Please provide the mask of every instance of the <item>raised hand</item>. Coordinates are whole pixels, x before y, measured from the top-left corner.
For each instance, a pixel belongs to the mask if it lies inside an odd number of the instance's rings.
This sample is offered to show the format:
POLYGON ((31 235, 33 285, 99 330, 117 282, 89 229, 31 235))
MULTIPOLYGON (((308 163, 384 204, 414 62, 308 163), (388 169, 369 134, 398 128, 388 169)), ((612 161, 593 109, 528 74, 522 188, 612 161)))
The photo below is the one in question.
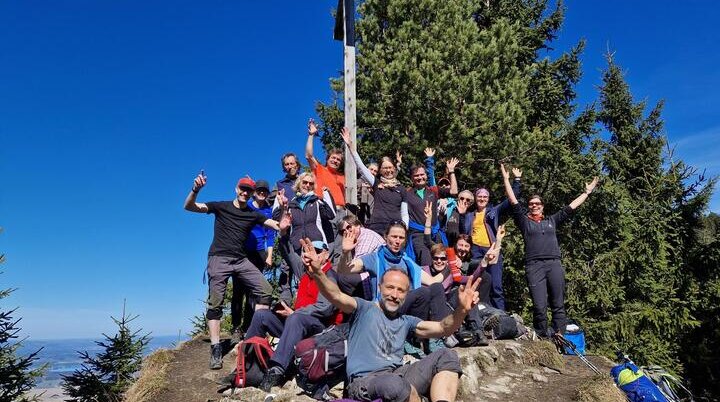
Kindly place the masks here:
POLYGON ((503 178, 509 180, 509 173, 505 167, 503 163, 501 163, 500 166, 501 173, 503 178))
POLYGON ((499 248, 497 247, 497 243, 492 243, 492 244, 488 250, 483 258, 485 262, 489 265, 496 264, 499 258, 499 248))
POLYGON ((470 202, 460 199, 459 199, 457 203, 457 209, 460 214, 465 214, 470 205, 470 202))
POLYGON ((350 134, 350 131, 348 127, 343 127, 343 129, 341 131, 341 135, 346 145, 351 148, 352 146, 352 142, 350 134))
POLYGON ((308 120, 308 135, 313 136, 317 135, 318 131, 318 129, 316 124, 312 118, 308 120))
POLYGON ((359 234, 352 230, 346 230, 343 232, 342 247, 342 252, 351 252, 357 246, 359 234))
POLYGON ((449 173, 453 172, 458 164, 460 160, 454 157, 453 157, 446 162, 446 167, 449 173))
POLYGON ((396 157, 397 165, 401 165, 402 163, 402 155, 399 150, 396 150, 396 157))
POLYGON ((479 293, 476 291, 481 281, 481 277, 478 277, 473 280, 471 276, 470 281, 464 285, 460 285, 458 296, 458 306, 463 308, 467 311, 470 311, 474 306, 478 304, 479 300, 479 293))
POLYGON ((192 190, 193 192, 197 192, 202 188, 204 187, 207 181, 207 176, 205 175, 203 170, 201 170, 197 177, 194 180, 194 182, 192 190))
POLYGON ((429 157, 434 157, 436 151, 435 150, 435 149, 428 147, 426 147, 424 151, 426 157, 431 158, 429 157))
POLYGON ((426 219, 426 223, 428 221, 432 221, 432 205, 430 201, 426 201, 424 209, 424 214, 426 219))
POLYGON ((440 213, 444 213, 447 210, 448 200, 445 198, 438 200, 438 210, 440 213))
POLYGON ((322 273, 322 258, 318 254, 309 238, 305 238, 300 240, 301 247, 302 251, 302 256, 303 262, 307 270, 310 275, 316 275, 322 273))
POLYGON ((283 209, 287 210, 288 204, 288 199, 285 194, 285 189, 280 189, 277 196, 278 196, 278 200, 279 204, 283 209))
POLYGON ((499 243, 502 239, 503 239, 506 234, 506 228, 504 224, 498 227, 496 238, 499 243))
POLYGON ((283 213, 283 214, 279 223, 279 228, 281 232, 283 232, 290 228, 292 221, 292 216, 290 212, 286 210, 283 213))
POLYGON ((593 192, 599 180, 597 176, 595 176, 591 182, 585 184, 585 193, 589 195, 589 194, 593 192))
POLYGON ((512 172, 514 177, 517 178, 521 178, 522 174, 522 170, 518 168, 512 168, 512 172))

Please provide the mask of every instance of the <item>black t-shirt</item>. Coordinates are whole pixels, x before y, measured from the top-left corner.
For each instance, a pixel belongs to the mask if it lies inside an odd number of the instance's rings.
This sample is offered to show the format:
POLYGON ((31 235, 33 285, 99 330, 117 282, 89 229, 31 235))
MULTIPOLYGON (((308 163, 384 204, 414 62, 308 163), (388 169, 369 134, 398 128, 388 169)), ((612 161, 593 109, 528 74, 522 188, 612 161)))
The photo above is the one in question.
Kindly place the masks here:
POLYGON ((401 205, 405 200, 406 196, 406 192, 405 188, 399 185, 393 187, 383 188, 379 188, 378 185, 382 180, 378 177, 375 181, 373 188, 374 206, 368 226, 376 224, 383 224, 385 226, 394 221, 401 221, 401 205))
POLYGON ((253 210, 246 206, 242 208, 237 208, 232 201, 223 201, 219 202, 207 202, 208 214, 215 214, 214 235, 208 256, 224 256, 242 258, 246 257, 246 253, 244 245, 247 238, 253 227, 257 224, 263 224, 268 218, 261 213, 253 210))

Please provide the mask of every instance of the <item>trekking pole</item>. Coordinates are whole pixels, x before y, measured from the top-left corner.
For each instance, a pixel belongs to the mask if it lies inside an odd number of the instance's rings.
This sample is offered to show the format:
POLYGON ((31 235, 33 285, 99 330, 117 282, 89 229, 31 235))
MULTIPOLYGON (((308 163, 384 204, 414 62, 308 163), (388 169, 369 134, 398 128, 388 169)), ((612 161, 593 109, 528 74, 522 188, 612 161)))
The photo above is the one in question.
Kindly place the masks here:
POLYGON ((555 333, 554 338, 558 345, 558 349, 563 350, 562 347, 563 346, 567 347, 577 356, 594 372, 599 375, 603 374, 594 364, 587 359, 587 357, 579 353, 574 343, 568 340, 560 333, 555 333))

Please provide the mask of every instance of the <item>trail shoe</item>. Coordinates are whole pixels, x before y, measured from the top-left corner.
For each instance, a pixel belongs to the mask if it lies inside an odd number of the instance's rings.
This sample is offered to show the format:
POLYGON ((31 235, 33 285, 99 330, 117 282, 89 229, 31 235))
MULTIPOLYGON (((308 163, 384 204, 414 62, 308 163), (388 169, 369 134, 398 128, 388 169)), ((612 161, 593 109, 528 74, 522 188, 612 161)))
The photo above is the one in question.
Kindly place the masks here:
POLYGON ((476 341, 476 345, 474 346, 488 346, 489 342, 486 336, 484 331, 476 331, 477 335, 476 341))
POLYGON ((274 366, 269 368, 262 381, 259 388, 265 392, 269 392, 273 386, 279 385, 284 377, 284 370, 280 367, 274 366))
POLYGON ((222 344, 219 343, 211 345, 210 369, 215 370, 221 369, 223 365, 222 344))

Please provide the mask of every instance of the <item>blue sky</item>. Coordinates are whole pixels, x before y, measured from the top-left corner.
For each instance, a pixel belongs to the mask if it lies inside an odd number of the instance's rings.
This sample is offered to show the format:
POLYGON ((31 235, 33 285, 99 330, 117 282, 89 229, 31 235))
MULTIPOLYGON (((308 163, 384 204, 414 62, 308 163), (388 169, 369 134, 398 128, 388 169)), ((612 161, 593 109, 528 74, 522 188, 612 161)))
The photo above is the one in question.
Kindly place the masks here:
MULTIPOLYGON (((274 181, 281 176, 278 156, 287 151, 302 152, 307 118, 314 114, 314 102, 330 99, 328 80, 342 68, 341 44, 332 40, 331 0, 264 2, 162 2, 73 0, 38 3, 10 0, 0 3, 0 165, 4 185, 0 195, 0 251, 8 256, 0 284, 20 288, 2 304, 21 306, 22 328, 33 338, 91 337, 114 329, 109 315, 119 315, 125 298, 130 312, 141 314, 136 324, 158 335, 189 330, 189 317, 202 312, 206 289, 202 277, 212 233, 212 217, 184 212, 181 205, 196 173, 204 168, 209 180, 200 200, 229 199, 236 179, 246 174, 274 181)), ((712 17, 719 7, 713 2, 594 2, 568 1, 567 19, 555 48, 565 50, 582 37, 588 41, 583 60, 585 74, 578 88, 581 105, 595 100, 608 44, 625 70, 634 95, 651 103, 664 98, 666 130, 678 156, 711 174, 720 174, 720 94, 719 56, 712 17)), ((720 198, 714 197, 711 209, 720 213, 720 198)))

